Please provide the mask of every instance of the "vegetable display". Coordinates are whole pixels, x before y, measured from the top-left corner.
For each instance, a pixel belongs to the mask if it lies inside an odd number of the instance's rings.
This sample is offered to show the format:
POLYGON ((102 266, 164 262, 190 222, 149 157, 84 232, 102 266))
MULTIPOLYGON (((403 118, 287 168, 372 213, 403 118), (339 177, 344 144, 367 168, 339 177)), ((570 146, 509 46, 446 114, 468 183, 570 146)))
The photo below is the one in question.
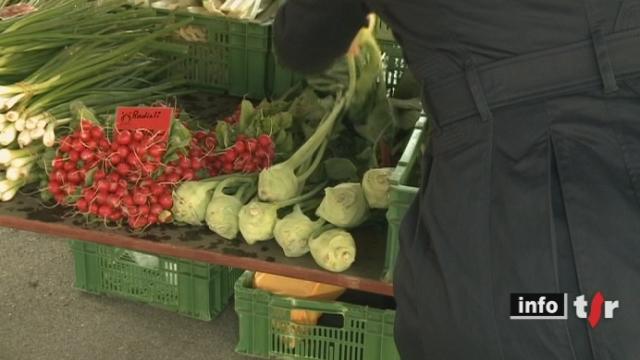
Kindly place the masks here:
MULTIPOLYGON (((155 10, 118 1, 58 0, 18 4, 11 0, 0 0, 0 133, 0 201, 9 201, 25 186, 38 187, 42 200, 69 209, 69 213, 93 223, 139 231, 158 225, 202 226, 226 240, 250 244, 275 239, 286 257, 300 257, 309 254, 321 268, 334 272, 347 271, 356 259, 356 244, 351 232, 363 226, 377 226, 389 204, 389 178, 421 109, 411 79, 402 79, 390 98, 384 80, 384 59, 370 29, 363 29, 355 39, 361 50, 337 60, 327 72, 307 77, 280 98, 253 102, 246 99, 234 99, 232 114, 219 119, 203 118, 177 107, 183 96, 192 92, 180 76, 167 77, 171 65, 161 53, 185 53, 188 48, 165 40, 177 31, 184 32, 190 20, 177 22, 170 16, 158 16, 155 10), (117 106, 153 106, 173 109, 168 128, 123 127, 114 117, 117 106)), ((270 21, 281 1, 275 0, 163 0, 143 3, 155 8, 208 13, 255 21, 270 21)), ((134 261, 150 269, 158 267, 157 257, 129 252, 134 261)))

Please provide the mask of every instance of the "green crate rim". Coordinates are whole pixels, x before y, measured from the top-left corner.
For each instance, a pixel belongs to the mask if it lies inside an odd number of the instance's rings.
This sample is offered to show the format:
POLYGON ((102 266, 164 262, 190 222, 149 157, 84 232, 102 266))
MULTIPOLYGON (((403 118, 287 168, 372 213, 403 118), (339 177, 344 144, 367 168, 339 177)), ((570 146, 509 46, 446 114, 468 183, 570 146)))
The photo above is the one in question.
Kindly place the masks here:
POLYGON ((208 321, 218 316, 228 304, 233 294, 236 279, 242 274, 241 270, 167 256, 155 255, 159 260, 160 267, 153 269, 146 268, 131 261, 123 248, 71 239, 68 243, 74 255, 75 279, 74 285, 77 289, 94 294, 125 299, 150 305, 196 319, 208 321), (133 289, 141 286, 149 291, 142 295, 133 289), (157 288, 163 291, 159 296, 156 292, 157 288), (113 284, 121 285, 114 289, 113 284), (164 291, 170 291, 168 296, 164 291))
MULTIPOLYGON (((263 290, 251 288, 254 272, 246 271, 236 282, 235 290, 236 296, 235 307, 240 320, 240 336, 236 352, 250 356, 273 359, 319 359, 312 355, 303 356, 289 353, 285 354, 272 347, 276 337, 288 337, 281 334, 272 334, 273 327, 288 323, 292 326, 308 329, 317 329, 319 333, 325 334, 319 338, 306 339, 319 347, 331 347, 330 343, 334 342, 350 346, 358 346, 348 342, 360 340, 362 360, 399 360, 393 337, 393 325, 396 311, 379 309, 336 301, 327 301, 305 300, 271 294, 263 290), (318 311, 324 313, 338 314, 344 316, 345 326, 341 329, 307 325, 295 325, 289 320, 282 320, 282 314, 289 318, 289 311, 294 309, 318 311), (361 335, 343 335, 323 341, 330 329, 335 329, 337 333, 356 331, 361 335), (348 326, 348 322, 360 324, 353 327, 348 326), (367 346, 372 344, 378 345, 373 348, 367 346), (272 309, 276 310, 276 315, 272 314, 272 309)), ((348 357, 349 360, 357 357, 348 357)), ((334 350, 329 353, 334 355, 334 350)))

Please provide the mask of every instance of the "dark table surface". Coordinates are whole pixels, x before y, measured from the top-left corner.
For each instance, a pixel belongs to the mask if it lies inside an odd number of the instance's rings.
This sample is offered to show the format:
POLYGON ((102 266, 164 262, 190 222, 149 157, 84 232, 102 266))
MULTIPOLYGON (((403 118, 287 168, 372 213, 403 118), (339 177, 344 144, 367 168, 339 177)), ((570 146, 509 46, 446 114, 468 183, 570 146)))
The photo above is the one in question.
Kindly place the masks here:
POLYGON ((126 228, 106 225, 101 222, 90 222, 83 216, 73 214, 69 209, 49 207, 42 203, 37 196, 18 195, 14 200, 6 203, 0 203, 0 226, 47 234, 53 236, 88 241, 160 255, 169 256, 257 271, 264 272, 338 285, 352 289, 392 296, 392 285, 380 280, 385 257, 386 230, 382 227, 368 227, 354 233, 357 246, 357 259, 350 269, 342 273, 334 273, 326 271, 316 265, 310 254, 297 258, 287 258, 274 240, 248 245, 243 240, 231 241, 221 238, 212 232, 205 226, 200 227, 167 225, 150 227, 142 233, 133 233, 126 228))

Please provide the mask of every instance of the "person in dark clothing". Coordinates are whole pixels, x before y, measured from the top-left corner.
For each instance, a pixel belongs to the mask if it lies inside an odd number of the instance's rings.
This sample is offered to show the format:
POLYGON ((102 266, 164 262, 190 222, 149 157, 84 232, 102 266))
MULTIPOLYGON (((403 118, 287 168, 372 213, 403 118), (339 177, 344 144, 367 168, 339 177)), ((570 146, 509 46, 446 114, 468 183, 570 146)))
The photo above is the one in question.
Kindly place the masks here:
POLYGON ((394 282, 397 309, 395 338, 402 359, 453 360, 461 359, 628 360, 640 358, 640 201, 640 2, 625 0, 517 0, 287 0, 274 22, 275 47, 281 63, 305 73, 322 71, 346 51, 369 12, 375 12, 391 27, 413 74, 420 80, 424 91, 423 102, 430 111, 433 133, 423 160, 423 183, 403 222, 400 236, 401 242, 394 282), (568 320, 519 321, 510 319, 510 295, 516 293, 568 293, 568 320), (589 301, 600 291, 605 300, 619 301, 613 317, 600 320, 598 301, 585 309, 592 321, 578 317, 572 301, 582 294, 589 301))

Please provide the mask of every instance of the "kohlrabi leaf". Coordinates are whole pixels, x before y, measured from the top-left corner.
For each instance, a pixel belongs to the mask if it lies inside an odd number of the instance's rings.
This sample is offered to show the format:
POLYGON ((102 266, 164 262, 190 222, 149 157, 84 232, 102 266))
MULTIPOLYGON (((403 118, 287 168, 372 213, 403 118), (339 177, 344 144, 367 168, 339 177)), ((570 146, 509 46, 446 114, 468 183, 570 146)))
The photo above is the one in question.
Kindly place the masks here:
POLYGON ((325 170, 327 177, 332 180, 340 181, 344 181, 351 180, 357 177, 357 168, 350 159, 344 158, 330 158, 324 161, 325 170))

